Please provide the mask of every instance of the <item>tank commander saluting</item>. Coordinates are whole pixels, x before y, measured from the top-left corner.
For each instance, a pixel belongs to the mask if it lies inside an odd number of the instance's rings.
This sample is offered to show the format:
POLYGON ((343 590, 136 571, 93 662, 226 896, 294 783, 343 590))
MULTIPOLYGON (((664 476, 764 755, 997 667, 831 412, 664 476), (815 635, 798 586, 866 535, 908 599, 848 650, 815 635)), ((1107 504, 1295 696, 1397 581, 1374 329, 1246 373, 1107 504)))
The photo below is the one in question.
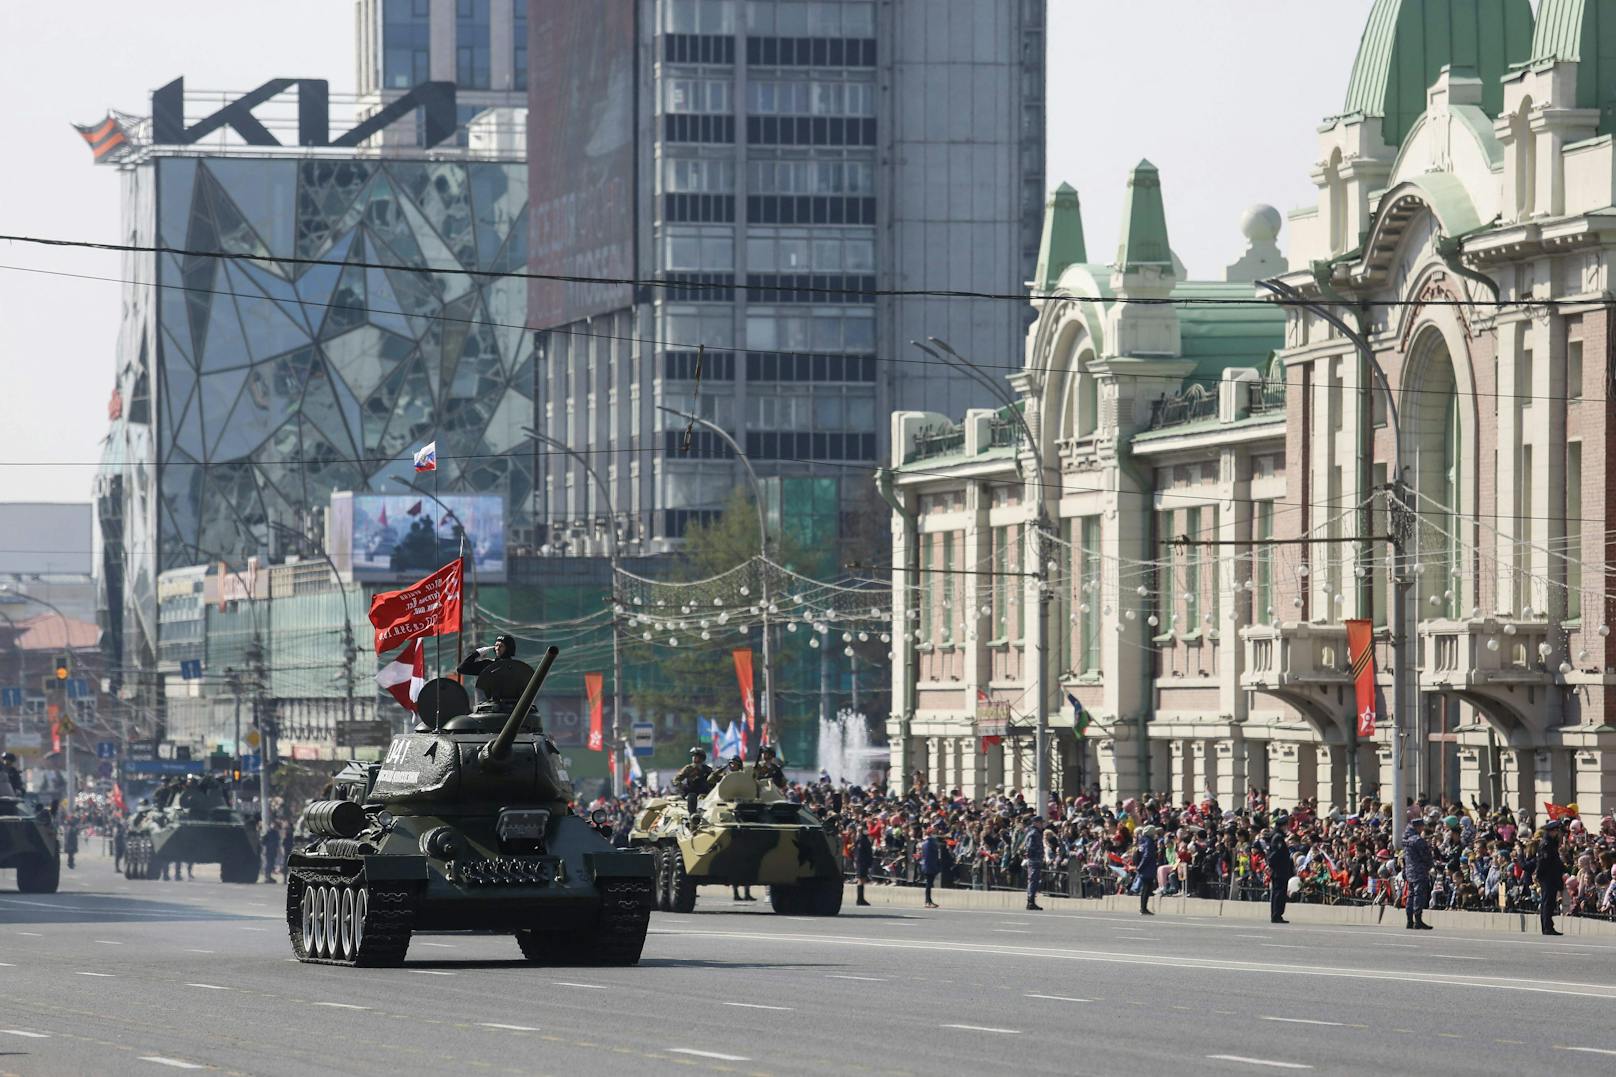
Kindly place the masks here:
POLYGON ((696 817, 698 798, 710 790, 716 782, 716 775, 712 768, 706 764, 706 752, 701 747, 693 747, 690 751, 691 762, 681 769, 675 777, 673 784, 675 790, 685 796, 687 808, 693 823, 696 817))
POLYGON ((752 776, 760 785, 765 782, 772 782, 781 793, 785 791, 787 784, 783 770, 775 759, 775 749, 771 746, 765 745, 760 748, 760 759, 752 765, 752 776))
POLYGON ((498 660, 514 659, 516 652, 515 637, 503 634, 498 636, 493 645, 478 648, 461 661, 456 672, 464 677, 477 677, 498 660))

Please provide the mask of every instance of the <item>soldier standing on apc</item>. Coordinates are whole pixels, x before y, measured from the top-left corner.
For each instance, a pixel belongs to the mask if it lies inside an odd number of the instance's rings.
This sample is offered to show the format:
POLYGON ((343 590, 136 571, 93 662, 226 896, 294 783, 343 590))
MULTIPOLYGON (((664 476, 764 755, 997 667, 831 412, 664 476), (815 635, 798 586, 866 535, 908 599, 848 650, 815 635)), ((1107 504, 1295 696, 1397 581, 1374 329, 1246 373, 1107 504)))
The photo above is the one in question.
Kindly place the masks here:
POLYGON ((760 750, 760 759, 752 766, 752 776, 760 785, 765 782, 772 782, 779 791, 784 792, 787 784, 783 770, 775 759, 775 749, 771 746, 765 745, 760 750))
POLYGON ((706 753, 699 747, 693 747, 690 751, 691 762, 679 771, 673 782, 675 790, 685 796, 687 808, 693 825, 697 814, 697 799, 709 790, 714 783, 714 771, 705 763, 706 753))

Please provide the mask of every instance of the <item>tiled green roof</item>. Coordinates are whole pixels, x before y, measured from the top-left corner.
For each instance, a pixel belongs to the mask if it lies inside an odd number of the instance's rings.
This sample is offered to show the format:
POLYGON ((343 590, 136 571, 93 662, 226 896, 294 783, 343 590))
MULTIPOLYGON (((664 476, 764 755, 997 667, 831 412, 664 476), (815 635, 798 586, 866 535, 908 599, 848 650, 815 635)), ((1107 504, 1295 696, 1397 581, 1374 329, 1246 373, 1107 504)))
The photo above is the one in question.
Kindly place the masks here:
POLYGON ((1225 301, 1218 303, 1186 303, 1178 306, 1183 353, 1183 357, 1196 361, 1188 380, 1205 384, 1215 381, 1224 369, 1265 367, 1272 353, 1284 346, 1285 312, 1278 305, 1257 300, 1249 284, 1190 282, 1178 286, 1172 294, 1175 300, 1207 299, 1225 301), (1249 301, 1242 303, 1226 302, 1235 299, 1249 301))
POLYGON ((1529 0, 1375 0, 1360 45, 1342 112, 1382 117, 1384 138, 1389 145, 1398 146, 1426 107, 1426 92, 1445 66, 1475 72, 1483 84, 1483 111, 1496 119, 1504 105, 1501 78, 1512 66, 1524 62, 1533 51, 1534 18, 1529 0))
POLYGON ((1601 114, 1599 134, 1616 133, 1616 85, 1611 84, 1616 75, 1616 3, 1611 0, 1542 0, 1532 52, 1532 62, 1574 61, 1578 62, 1576 108, 1599 108, 1601 114))

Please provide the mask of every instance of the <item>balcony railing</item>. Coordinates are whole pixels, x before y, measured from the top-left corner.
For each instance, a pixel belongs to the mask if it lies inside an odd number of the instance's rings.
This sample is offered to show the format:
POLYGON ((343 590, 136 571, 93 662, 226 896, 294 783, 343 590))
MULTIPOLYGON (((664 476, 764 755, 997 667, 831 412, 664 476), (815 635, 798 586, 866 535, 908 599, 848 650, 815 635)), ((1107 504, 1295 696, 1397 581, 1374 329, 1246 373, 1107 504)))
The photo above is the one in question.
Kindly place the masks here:
POLYGON ((996 414, 989 419, 990 448, 1001 448, 1019 444, 1021 439, 1021 428, 1020 423, 1013 419, 1000 416, 996 414))
POLYGON ((965 432, 963 427, 950 424, 940 424, 923 428, 915 435, 914 446, 905 459, 906 464, 950 454, 962 450, 965 443, 965 432))
POLYGON ((1195 385, 1183 393, 1170 396, 1165 395, 1153 402, 1150 429, 1154 430, 1183 425, 1216 417, 1218 408, 1217 395, 1208 393, 1201 385, 1195 385))
POLYGON ((1286 398, 1285 381, 1265 379, 1248 385, 1248 414, 1253 415, 1267 414, 1284 411, 1286 398))

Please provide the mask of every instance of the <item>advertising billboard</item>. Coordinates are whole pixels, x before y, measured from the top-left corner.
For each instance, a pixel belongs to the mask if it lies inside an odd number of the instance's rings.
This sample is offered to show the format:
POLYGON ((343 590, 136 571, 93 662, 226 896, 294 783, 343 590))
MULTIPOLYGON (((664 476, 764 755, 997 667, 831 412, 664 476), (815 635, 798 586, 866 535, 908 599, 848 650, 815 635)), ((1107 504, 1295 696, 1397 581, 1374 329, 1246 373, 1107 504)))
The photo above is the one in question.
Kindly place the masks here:
POLYGON ((90 503, 0 502, 0 575, 93 575, 92 542, 92 507, 90 503))
POLYGON ((501 495, 475 494, 442 494, 435 499, 411 492, 397 495, 340 492, 333 494, 328 517, 328 548, 340 571, 349 572, 355 580, 371 582, 406 582, 426 576, 461 554, 463 531, 468 573, 480 583, 500 583, 506 580, 505 536, 505 505, 501 495))
MULTIPOLYGON (((528 144, 530 216, 529 270, 534 273, 626 280, 634 275, 636 74, 636 3, 591 4, 568 0, 540 0, 529 8, 529 111, 528 144)), ((583 283, 530 279, 528 326, 544 329, 629 306, 634 299, 631 285, 583 283)))

